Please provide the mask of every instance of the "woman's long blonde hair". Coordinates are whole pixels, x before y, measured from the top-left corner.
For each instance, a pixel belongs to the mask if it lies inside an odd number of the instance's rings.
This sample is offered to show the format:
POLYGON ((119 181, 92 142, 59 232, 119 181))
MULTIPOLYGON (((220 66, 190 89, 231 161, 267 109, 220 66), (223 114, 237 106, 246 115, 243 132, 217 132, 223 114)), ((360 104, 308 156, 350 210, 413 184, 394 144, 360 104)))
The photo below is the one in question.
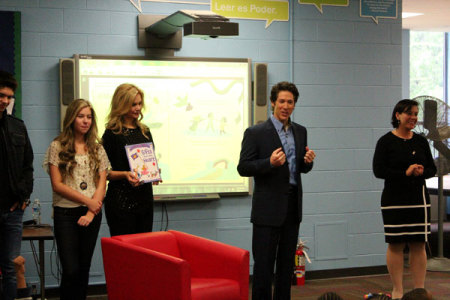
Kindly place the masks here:
POLYGON ((138 94, 141 96, 142 102, 142 107, 139 118, 136 120, 135 124, 147 138, 148 127, 141 122, 143 117, 142 110, 145 106, 144 101, 144 94, 142 90, 136 86, 132 84, 125 83, 118 86, 115 91, 111 103, 110 108, 110 112, 107 118, 106 128, 112 130, 113 133, 117 134, 121 134, 124 126, 124 117, 130 110, 133 104, 135 99, 138 94))
POLYGON ((98 181, 98 173, 100 162, 98 155, 99 143, 97 126, 96 121, 96 116, 92 106, 89 101, 82 99, 74 99, 69 105, 66 111, 63 123, 63 129, 59 136, 54 139, 60 142, 61 149, 59 156, 60 161, 58 167, 64 180, 68 176, 73 176, 73 170, 76 165, 75 156, 76 152, 75 147, 75 137, 73 125, 76 118, 81 110, 87 107, 90 108, 92 116, 92 122, 90 127, 85 136, 85 140, 90 163, 90 169, 95 173, 95 181, 98 181))

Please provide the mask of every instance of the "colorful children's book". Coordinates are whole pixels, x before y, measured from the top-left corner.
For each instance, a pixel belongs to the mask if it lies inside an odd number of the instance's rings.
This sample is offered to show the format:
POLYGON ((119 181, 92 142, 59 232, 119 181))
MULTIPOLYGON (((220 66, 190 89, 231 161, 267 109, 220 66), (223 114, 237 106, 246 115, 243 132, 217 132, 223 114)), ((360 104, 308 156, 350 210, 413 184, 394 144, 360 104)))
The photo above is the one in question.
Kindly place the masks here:
POLYGON ((131 171, 133 171, 138 174, 139 179, 145 183, 157 181, 161 181, 161 178, 153 146, 153 143, 141 143, 143 144, 126 145, 125 148, 131 171))

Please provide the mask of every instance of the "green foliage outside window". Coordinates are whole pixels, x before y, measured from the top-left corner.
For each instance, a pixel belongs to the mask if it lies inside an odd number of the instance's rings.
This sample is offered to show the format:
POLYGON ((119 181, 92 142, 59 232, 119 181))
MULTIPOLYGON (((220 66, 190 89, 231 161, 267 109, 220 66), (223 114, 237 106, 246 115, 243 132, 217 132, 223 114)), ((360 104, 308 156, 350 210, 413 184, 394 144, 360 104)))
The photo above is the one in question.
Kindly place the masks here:
POLYGON ((443 99, 443 89, 444 47, 444 32, 410 31, 410 98, 423 95, 428 95, 443 99))

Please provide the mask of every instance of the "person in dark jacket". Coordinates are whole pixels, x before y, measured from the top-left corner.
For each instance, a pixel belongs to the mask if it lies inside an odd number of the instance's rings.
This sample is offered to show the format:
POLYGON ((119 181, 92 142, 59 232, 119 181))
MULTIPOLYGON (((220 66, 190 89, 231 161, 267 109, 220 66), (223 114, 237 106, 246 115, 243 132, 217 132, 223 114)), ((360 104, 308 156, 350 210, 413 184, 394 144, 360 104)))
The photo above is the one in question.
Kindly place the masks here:
POLYGON ((29 203, 29 198, 33 188, 33 153, 32 148, 25 125, 23 121, 8 114, 6 109, 14 97, 17 86, 17 82, 12 75, 0 70, 0 189, 0 267, 3 277, 2 288, 3 286, 3 299, 10 300, 16 298, 16 277, 15 268, 13 260, 20 255, 20 251, 22 235, 22 219, 24 210, 29 203))
POLYGON ((315 156, 314 150, 309 149, 307 142, 307 129, 301 125, 291 121, 290 117, 294 110, 299 94, 295 84, 287 82, 281 82, 273 86, 270 97, 273 114, 268 120, 262 123, 248 128, 244 134, 239 163, 237 169, 241 176, 254 177, 254 186, 251 216, 251 221, 253 225, 252 248, 254 261, 252 295, 252 299, 265 300, 272 300, 272 277, 275 264, 276 269, 273 295, 273 299, 282 300, 290 299, 291 280, 294 264, 294 259, 300 224, 302 217, 302 188, 301 173, 307 173, 312 169, 315 156))

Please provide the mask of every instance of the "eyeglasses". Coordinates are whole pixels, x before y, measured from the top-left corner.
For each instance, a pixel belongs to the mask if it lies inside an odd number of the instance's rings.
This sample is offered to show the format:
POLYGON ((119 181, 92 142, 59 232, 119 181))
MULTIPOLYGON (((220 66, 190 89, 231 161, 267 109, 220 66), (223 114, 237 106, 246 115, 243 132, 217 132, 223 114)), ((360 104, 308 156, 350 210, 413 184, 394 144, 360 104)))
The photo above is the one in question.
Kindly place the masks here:
POLYGON ((14 100, 15 98, 15 96, 13 95, 8 95, 1 93, 0 94, 0 98, 7 98, 9 100, 14 100))

